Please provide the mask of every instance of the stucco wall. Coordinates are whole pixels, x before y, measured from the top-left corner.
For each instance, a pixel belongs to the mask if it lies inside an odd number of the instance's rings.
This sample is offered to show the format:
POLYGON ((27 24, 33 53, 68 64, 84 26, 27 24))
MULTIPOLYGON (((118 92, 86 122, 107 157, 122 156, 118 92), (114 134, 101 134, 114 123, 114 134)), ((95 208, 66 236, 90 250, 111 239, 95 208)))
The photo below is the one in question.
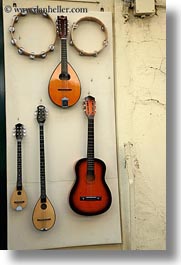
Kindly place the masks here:
MULTIPOLYGON (((129 20, 125 23, 121 15, 122 9, 122 5, 121 1, 115 0, 115 38, 116 86, 117 126, 118 144, 120 155, 120 184, 122 207, 123 229, 123 240, 125 243, 124 248, 139 249, 165 249, 165 221, 166 171, 165 159, 166 153, 165 140, 166 94, 166 43, 166 10, 162 7, 158 8, 157 12, 157 16, 142 19, 134 17, 131 13, 129 20), (126 171, 124 168, 124 157, 126 156, 126 171)), ((163 0, 160 4, 164 4, 163 0)))

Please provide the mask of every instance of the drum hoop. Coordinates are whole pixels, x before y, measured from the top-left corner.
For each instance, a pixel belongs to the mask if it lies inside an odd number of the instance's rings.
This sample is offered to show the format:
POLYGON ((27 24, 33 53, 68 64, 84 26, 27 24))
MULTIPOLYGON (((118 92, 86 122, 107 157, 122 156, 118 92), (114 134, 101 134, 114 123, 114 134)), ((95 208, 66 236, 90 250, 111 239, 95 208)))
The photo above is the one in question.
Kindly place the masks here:
POLYGON ((41 58, 43 59, 46 58, 46 57, 49 52, 53 52, 55 48, 55 44, 56 40, 57 37, 55 24, 53 20, 49 14, 45 12, 33 12, 34 8, 29 8, 28 11, 23 11, 13 16, 11 26, 10 24, 9 30, 11 38, 11 44, 17 48, 19 54, 22 55, 28 56, 30 59, 41 58), (40 15, 45 18, 48 19, 49 19, 53 26, 54 36, 53 43, 52 43, 48 46, 47 50, 43 51, 40 53, 31 52, 27 51, 21 46, 17 43, 17 41, 14 36, 15 30, 15 25, 19 20, 22 17, 24 17, 28 15, 29 14, 40 15))
POLYGON ((73 23, 71 28, 70 35, 70 45, 74 46, 74 47, 78 52, 80 56, 91 56, 96 57, 102 50, 108 46, 108 32, 106 27, 102 21, 95 17, 94 17, 87 16, 80 19, 76 22, 73 23), (105 38, 102 44, 102 48, 100 50, 91 52, 86 52, 82 50, 75 44, 74 37, 74 32, 81 22, 83 22, 84 21, 88 21, 96 23, 100 25, 101 26, 101 30, 104 32, 105 36, 105 38))

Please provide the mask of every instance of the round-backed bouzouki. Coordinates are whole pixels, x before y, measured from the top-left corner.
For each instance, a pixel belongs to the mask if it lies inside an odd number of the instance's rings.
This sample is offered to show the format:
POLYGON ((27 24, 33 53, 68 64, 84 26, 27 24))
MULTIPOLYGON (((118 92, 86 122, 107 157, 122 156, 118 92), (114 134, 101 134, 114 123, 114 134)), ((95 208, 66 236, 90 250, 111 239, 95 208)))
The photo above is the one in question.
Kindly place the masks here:
POLYGON ((59 106, 63 108, 67 108, 70 107, 75 104, 79 100, 81 92, 81 88, 79 79, 76 73, 70 64, 68 63, 67 58, 67 31, 68 33, 67 26, 67 17, 65 16, 58 16, 57 19, 57 32, 61 40, 61 61, 56 68, 53 73, 50 79, 48 89, 50 98, 52 102, 59 106))
POLYGON ((42 231, 46 231, 50 229, 54 226, 56 218, 55 211, 52 204, 51 203, 46 194, 46 190, 45 169, 45 164, 44 143, 44 123, 46 119, 46 116, 47 112, 44 106, 40 104, 37 108, 36 116, 37 114, 37 120, 39 124, 40 136, 40 175, 41 193, 40 197, 34 209, 32 219, 33 219, 33 223, 36 229, 42 231))
POLYGON ((109 209, 111 205, 112 199, 111 193, 105 181, 105 177, 106 167, 105 163, 101 160, 94 157, 94 126, 95 104, 95 100, 93 97, 89 96, 85 98, 85 111, 88 118, 88 135, 87 158, 80 159, 76 164, 75 168, 76 176, 76 180, 70 193, 69 200, 70 205, 73 211, 81 215, 91 216, 96 215, 103 213, 109 209))

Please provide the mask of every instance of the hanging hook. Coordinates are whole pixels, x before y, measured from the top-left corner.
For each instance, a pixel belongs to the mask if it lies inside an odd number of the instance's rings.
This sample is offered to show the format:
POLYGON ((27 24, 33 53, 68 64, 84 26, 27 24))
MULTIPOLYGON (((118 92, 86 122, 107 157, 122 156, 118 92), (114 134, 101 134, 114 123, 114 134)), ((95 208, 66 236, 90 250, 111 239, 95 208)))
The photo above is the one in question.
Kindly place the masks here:
POLYGON ((93 82, 93 78, 91 78, 90 81, 90 85, 88 93, 89 96, 91 94, 90 90, 91 92, 91 87, 93 82))

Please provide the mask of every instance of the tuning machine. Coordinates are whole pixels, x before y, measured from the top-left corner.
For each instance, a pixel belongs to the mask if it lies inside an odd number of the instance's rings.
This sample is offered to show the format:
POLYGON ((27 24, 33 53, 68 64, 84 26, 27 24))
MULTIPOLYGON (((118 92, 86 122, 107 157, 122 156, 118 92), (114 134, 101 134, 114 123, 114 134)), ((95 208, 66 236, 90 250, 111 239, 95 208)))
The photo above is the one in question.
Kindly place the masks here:
POLYGON ((70 24, 68 20, 67 22, 67 32, 69 35, 70 31, 70 24))
POLYGON ((38 112, 37 109, 34 113, 35 119, 37 116, 38 112))
POLYGON ((45 112, 46 118, 49 114, 48 109, 45 109, 45 112))
POLYGON ((12 136, 16 136, 16 128, 13 128, 12 134, 14 135, 12 136))
POLYGON ((26 136, 26 130, 27 129, 23 128, 23 136, 26 136))
POLYGON ((86 111, 86 103, 84 101, 82 105, 83 105, 83 110, 86 111))

